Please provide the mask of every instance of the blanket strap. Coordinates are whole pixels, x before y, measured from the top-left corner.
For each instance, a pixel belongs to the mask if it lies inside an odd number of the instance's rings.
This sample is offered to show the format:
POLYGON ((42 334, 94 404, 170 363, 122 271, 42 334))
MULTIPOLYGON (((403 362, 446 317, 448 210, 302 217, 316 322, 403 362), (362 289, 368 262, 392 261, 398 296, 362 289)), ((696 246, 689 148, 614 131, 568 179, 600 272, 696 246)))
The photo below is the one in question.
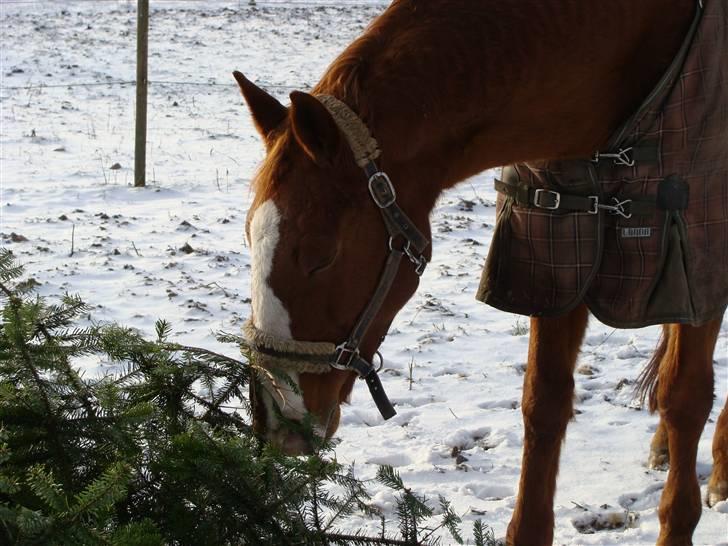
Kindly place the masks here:
POLYGON ((531 208, 536 208, 550 211, 581 212, 597 215, 601 209, 628 219, 635 215, 639 216, 652 214, 656 209, 658 204, 653 200, 622 199, 618 196, 611 197, 611 203, 602 203, 597 195, 584 196, 568 194, 550 189, 536 188, 523 184, 510 184, 496 179, 494 186, 497 191, 513 199, 518 205, 531 208))

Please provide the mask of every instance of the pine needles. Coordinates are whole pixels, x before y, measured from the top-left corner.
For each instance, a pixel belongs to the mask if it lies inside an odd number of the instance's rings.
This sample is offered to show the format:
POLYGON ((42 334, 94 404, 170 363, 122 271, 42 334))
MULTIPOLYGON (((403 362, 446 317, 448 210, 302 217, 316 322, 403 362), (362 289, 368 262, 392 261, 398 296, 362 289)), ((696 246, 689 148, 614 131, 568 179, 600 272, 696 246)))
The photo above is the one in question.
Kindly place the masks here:
MULTIPOLYGON (((170 342, 171 324, 161 320, 156 323, 156 339, 148 340, 135 330, 117 325, 87 324, 88 307, 77 297, 65 295, 55 304, 33 295, 34 282, 22 281, 23 272, 9 252, 0 252, 0 300, 3 305, 0 327, 0 543, 20 545, 114 545, 118 546, 191 545, 435 545, 437 531, 444 529, 460 544, 460 520, 445 499, 439 498, 440 523, 427 528, 434 512, 426 500, 409 490, 392 467, 382 467, 378 479, 398 492, 396 532, 387 534, 383 517, 381 533, 374 537, 339 532, 343 521, 350 516, 375 515, 365 484, 331 458, 333 443, 321 441, 316 456, 291 458, 260 442, 251 431, 246 393, 252 375, 244 352, 239 358, 170 342), (80 357, 93 357, 115 364, 116 374, 99 377, 83 377, 73 363, 80 357)), ((495 544, 479 522, 474 529, 477 545, 495 544)), ((242 346, 240 337, 220 333, 219 341, 242 346)))

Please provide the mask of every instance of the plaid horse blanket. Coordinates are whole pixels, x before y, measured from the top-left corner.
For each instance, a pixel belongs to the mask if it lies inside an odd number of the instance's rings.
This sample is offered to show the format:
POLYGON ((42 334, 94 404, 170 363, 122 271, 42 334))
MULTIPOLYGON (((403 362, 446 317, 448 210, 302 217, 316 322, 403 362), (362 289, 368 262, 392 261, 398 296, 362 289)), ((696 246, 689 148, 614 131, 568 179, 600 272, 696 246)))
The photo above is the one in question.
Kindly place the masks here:
POLYGON ((499 192, 496 229, 476 298, 501 310, 535 316, 561 315, 584 301, 599 320, 614 327, 638 327, 661 323, 701 323, 721 316, 728 303, 728 4, 727 0, 703 0, 698 3, 695 19, 674 62, 638 110, 614 134, 604 152, 587 159, 525 163, 505 167, 495 187, 499 192))

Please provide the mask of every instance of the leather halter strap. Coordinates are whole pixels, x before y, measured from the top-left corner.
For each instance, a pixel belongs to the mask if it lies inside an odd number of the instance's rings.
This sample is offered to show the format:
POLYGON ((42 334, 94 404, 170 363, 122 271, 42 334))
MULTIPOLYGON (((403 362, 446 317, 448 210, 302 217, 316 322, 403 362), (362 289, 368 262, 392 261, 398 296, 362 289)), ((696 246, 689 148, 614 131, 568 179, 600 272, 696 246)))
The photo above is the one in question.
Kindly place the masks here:
POLYGON ((389 253, 374 293, 345 342, 337 346, 335 358, 331 365, 339 369, 353 369, 364 379, 379 410, 386 421, 396 413, 382 386, 376 370, 372 364, 360 356, 360 345, 369 328, 375 319, 392 287, 402 259, 406 256, 415 267, 416 275, 421 276, 428 262, 422 254, 430 241, 421 233, 396 202, 396 192, 388 176, 380 169, 374 160, 381 154, 378 145, 363 122, 345 103, 327 94, 316 97, 330 113, 349 144, 356 162, 364 171, 367 177, 370 196, 379 209, 389 235, 389 253))
POLYGON ((413 265, 418 276, 422 275, 427 264, 423 253, 430 242, 417 228, 396 202, 396 191, 389 178, 378 166, 375 161, 380 155, 378 145, 363 122, 346 104, 331 96, 323 95, 316 97, 330 113, 349 144, 357 164, 363 169, 367 179, 370 196, 380 211, 389 236, 388 244, 389 252, 374 293, 345 341, 337 345, 326 342, 313 342, 278 339, 257 330, 250 321, 244 326, 244 334, 249 347, 258 354, 261 367, 284 369, 306 373, 324 373, 332 368, 354 371, 364 380, 378 409, 385 420, 395 416, 396 412, 385 392, 375 366, 360 355, 361 343, 389 294, 403 258, 407 258, 413 265))

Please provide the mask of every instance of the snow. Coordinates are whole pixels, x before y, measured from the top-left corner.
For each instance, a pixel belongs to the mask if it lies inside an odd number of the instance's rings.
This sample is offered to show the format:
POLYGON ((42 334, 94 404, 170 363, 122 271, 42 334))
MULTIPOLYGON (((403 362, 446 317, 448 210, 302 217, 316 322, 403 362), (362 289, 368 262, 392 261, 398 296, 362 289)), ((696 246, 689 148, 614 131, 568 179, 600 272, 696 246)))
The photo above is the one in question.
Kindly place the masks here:
MULTIPOLYGON (((211 332, 220 329, 236 331, 249 314, 251 261, 242 230, 251 196, 248 183, 264 151, 230 74, 238 68, 283 100, 292 88, 308 89, 338 52, 384 7, 382 3, 330 6, 287 2, 249 7, 246 2, 153 2, 150 30, 150 80, 149 99, 148 189, 132 189, 134 92, 132 84, 75 85, 93 82, 129 82, 135 77, 135 2, 0 2, 2 41, 0 232, 3 246, 11 249, 41 283, 40 293, 76 292, 97 305, 96 318, 117 321, 151 332, 156 317, 170 318, 184 342, 234 352, 234 348, 217 346, 211 332)), ((432 499, 443 493, 467 524, 480 517, 502 537, 516 498, 522 442, 520 395, 528 341, 528 320, 486 307, 473 298, 494 225, 493 170, 463 183, 442 197, 433 215, 434 257, 418 292, 398 316, 382 349, 387 361, 381 377, 399 413, 385 424, 361 384, 356 386, 351 405, 344 408, 337 456, 343 462, 355 462, 359 477, 373 478, 378 463, 395 465, 408 485, 432 499)), ((591 321, 576 372, 577 416, 570 425, 562 456, 556 507, 556 544, 653 545, 658 534, 657 504, 667 473, 647 469, 645 463, 657 418, 632 403, 631 385, 655 346, 660 329, 616 330, 591 321)), ((704 496, 711 464, 710 445, 715 422, 728 392, 728 322, 724 322, 716 350, 716 401, 699 446, 698 469, 704 496)), ((704 509, 694 544, 728 545, 728 502, 704 509)), ((388 490, 374 484, 374 502, 392 516, 393 498, 388 490)), ((86 362, 87 373, 103 372, 100 362, 86 362)), ((374 530, 378 522, 362 520, 350 523, 374 530)))

